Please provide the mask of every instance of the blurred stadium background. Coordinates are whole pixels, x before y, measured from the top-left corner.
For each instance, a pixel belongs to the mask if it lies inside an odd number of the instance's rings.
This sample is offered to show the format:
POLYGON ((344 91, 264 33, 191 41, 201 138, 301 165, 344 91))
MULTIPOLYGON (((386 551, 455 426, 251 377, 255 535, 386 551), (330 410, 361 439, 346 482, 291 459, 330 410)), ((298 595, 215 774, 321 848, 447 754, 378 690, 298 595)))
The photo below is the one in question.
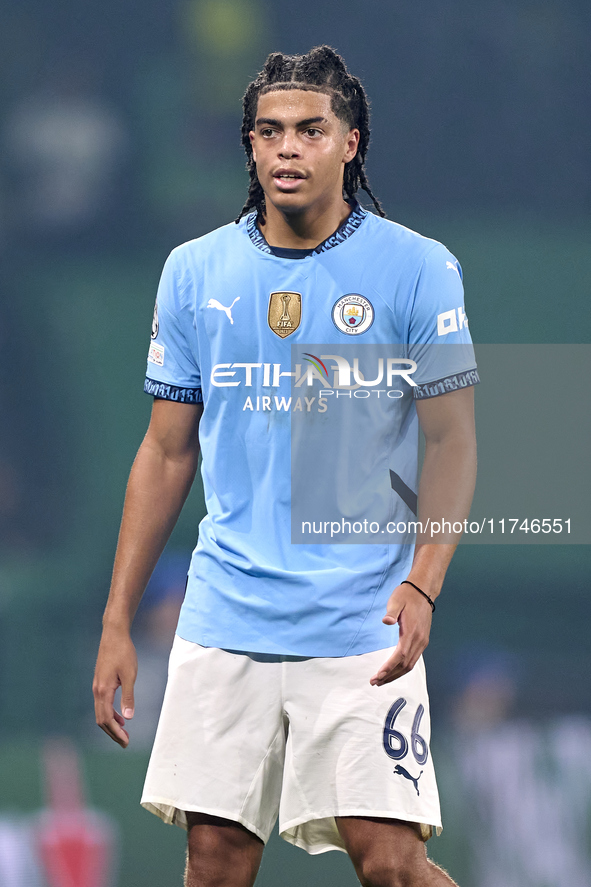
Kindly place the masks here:
MULTIPOLYGON (((150 401, 141 391, 158 272, 171 248, 237 216, 248 182, 239 143, 242 91, 270 51, 300 52, 325 41, 336 47, 365 84, 373 105, 373 142, 368 165, 372 185, 392 218, 446 243, 463 264, 472 336, 479 343, 589 343, 591 332, 591 113, 591 6, 581 0, 437 0, 359 3, 300 0, 296 8, 264 0, 133 0, 80 5, 72 0, 4 0, 0 34, 0 349, 2 355, 0 461, 0 882, 8 887, 45 887, 45 876, 31 860, 31 827, 45 799, 43 752, 47 739, 66 736, 76 744, 88 802, 107 817, 117 841, 111 886, 141 887, 180 883, 184 841, 181 831, 165 827, 137 805, 166 665, 166 649, 183 571, 204 506, 196 484, 138 621, 137 635, 145 676, 137 694, 145 701, 126 753, 108 741, 93 724, 90 685, 127 473, 149 418, 150 401)), ((464 887, 582 887, 591 883, 591 668, 588 546, 486 546, 459 548, 436 616, 428 663, 446 829, 429 850, 464 887)), ((313 859, 273 839, 257 885, 354 885, 356 881, 346 857, 335 853, 313 859)), ((561 435, 577 433, 575 414, 561 435)))

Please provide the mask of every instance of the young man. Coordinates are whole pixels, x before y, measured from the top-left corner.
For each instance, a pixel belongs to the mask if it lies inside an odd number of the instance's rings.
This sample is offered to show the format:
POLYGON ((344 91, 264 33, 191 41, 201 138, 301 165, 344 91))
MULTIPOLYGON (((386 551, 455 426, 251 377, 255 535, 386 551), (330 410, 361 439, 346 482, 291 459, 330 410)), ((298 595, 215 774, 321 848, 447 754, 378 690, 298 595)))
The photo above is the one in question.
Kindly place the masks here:
MULTIPOLYGON (((155 397, 150 425, 131 472, 94 683, 97 723, 124 748, 130 741, 124 721, 132 716, 136 659, 129 632, 135 609, 192 484, 201 445, 208 516, 201 523, 170 663, 169 680, 142 801, 150 811, 189 830, 186 884, 246 887, 254 882, 264 846, 279 812, 281 835, 311 853, 346 849, 363 885, 450 885, 449 877, 427 859, 424 842, 440 824, 437 791, 429 748, 429 717, 422 653, 428 642, 432 611, 458 536, 437 544, 385 544, 376 534, 362 544, 291 544, 292 448, 292 430, 301 413, 312 424, 332 415, 362 436, 357 405, 378 403, 364 447, 376 450, 365 460, 371 477, 377 472, 386 515, 413 519, 419 420, 427 443, 418 497, 420 518, 447 517, 459 522, 468 515, 475 475, 472 386, 477 380, 464 311, 459 265, 443 246, 360 208, 354 193, 362 186, 382 216, 363 169, 369 140, 368 105, 362 86, 330 47, 320 47, 303 56, 272 55, 245 94, 242 134, 251 180, 248 200, 237 222, 175 249, 165 265, 158 293, 145 389, 155 397), (402 358, 381 358, 378 390, 361 370, 358 358, 342 350, 350 346, 402 346, 402 358), (461 346, 450 362, 424 350, 449 343, 461 346), (302 345, 311 369, 292 363, 292 345, 302 345), (113 708, 117 686, 122 686, 121 715, 113 708)), ((347 503, 347 516, 361 516, 355 498, 347 503)))

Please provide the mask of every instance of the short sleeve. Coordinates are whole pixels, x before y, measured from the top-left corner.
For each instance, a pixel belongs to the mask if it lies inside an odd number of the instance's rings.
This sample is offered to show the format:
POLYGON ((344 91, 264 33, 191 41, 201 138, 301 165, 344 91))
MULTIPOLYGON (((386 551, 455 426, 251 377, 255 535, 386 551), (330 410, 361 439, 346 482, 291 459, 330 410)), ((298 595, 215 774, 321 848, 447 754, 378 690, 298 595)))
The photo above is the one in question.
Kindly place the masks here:
POLYGON ((165 263, 160 280, 154 311, 144 390, 156 398, 192 403, 202 402, 201 381, 197 337, 193 322, 194 310, 193 285, 187 270, 179 266, 175 250, 165 263))
POLYGON ((413 390, 414 399, 428 398, 479 383, 474 352, 465 309, 461 266, 455 257, 441 244, 437 244, 424 258, 416 283, 408 327, 409 356, 418 366, 412 378, 417 383, 413 390))

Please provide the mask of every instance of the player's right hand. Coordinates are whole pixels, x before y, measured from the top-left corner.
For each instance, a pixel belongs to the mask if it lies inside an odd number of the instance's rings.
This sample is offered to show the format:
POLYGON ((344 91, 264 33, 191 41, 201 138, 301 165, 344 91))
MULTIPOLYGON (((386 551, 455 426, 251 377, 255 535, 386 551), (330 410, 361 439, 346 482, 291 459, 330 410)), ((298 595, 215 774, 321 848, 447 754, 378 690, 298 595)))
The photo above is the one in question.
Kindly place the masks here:
POLYGON ((97 725, 115 741, 125 749, 129 743, 129 734, 124 728, 126 719, 132 718, 134 711, 134 700, 133 689, 137 674, 137 658, 136 651, 128 631, 105 627, 103 631, 96 664, 93 685, 96 721, 97 725), (121 714, 114 709, 114 697, 119 686, 121 686, 121 714))

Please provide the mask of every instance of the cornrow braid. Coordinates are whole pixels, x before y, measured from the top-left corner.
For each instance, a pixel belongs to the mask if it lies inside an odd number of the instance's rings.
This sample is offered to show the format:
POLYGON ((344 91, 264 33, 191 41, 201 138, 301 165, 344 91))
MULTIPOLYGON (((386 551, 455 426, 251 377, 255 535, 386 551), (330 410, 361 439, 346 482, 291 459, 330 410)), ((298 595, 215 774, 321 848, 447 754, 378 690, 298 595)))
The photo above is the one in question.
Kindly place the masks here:
POLYGON ((370 139, 369 104, 365 91, 359 79, 349 73, 342 57, 331 47, 324 45, 314 48, 305 55, 284 55, 280 53, 270 53, 262 70, 247 88, 243 98, 243 118, 241 130, 241 141, 247 156, 246 165, 250 179, 247 199, 236 221, 255 208, 260 219, 265 213, 265 196, 258 179, 249 134, 255 127, 256 110, 259 97, 271 91, 298 89, 319 92, 330 95, 332 111, 351 128, 358 128, 360 135, 356 156, 345 165, 343 187, 344 196, 352 199, 360 187, 367 193, 379 215, 384 217, 385 213, 380 203, 371 190, 364 166, 370 139))

